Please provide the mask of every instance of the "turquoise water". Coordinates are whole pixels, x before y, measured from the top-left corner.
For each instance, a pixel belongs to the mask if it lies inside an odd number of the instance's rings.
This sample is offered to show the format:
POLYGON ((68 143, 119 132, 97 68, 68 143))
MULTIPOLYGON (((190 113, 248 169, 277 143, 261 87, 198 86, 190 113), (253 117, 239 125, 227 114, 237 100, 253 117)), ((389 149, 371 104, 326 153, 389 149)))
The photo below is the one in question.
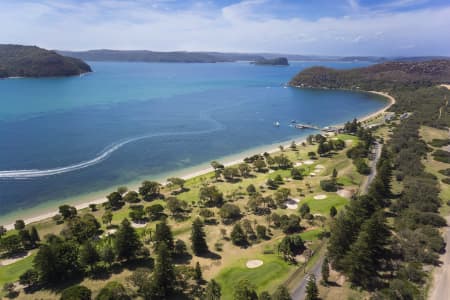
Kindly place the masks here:
MULTIPOLYGON (((159 178, 164 174, 204 163, 223 156, 239 153, 252 148, 284 141, 309 134, 313 131, 295 129, 287 125, 293 119, 322 126, 343 122, 381 108, 386 101, 372 95, 342 91, 304 90, 282 86, 300 70, 319 63, 294 62, 288 67, 266 67, 246 63, 194 64, 158 63, 91 63, 94 73, 79 77, 40 79, 16 79, 0 80, 0 217, 25 209, 30 209, 49 201, 62 200, 145 178, 159 178), (281 125, 278 129, 271 124, 278 120, 281 125)), ((369 63, 328 63, 320 63, 339 68, 351 68, 369 63)))

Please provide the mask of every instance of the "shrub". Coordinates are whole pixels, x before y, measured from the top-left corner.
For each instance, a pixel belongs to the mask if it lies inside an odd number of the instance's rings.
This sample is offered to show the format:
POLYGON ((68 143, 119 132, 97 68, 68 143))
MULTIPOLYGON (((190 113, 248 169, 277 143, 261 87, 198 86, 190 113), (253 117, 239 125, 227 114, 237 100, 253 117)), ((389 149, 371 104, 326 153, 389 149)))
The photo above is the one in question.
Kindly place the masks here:
POLYGON ((322 189, 323 190, 327 192, 336 192, 337 190, 337 186, 335 181, 333 180, 323 180, 319 182, 322 189))
POLYGON ((91 298, 91 292, 87 287, 80 285, 75 285, 70 287, 63 290, 60 300, 90 300, 91 298))

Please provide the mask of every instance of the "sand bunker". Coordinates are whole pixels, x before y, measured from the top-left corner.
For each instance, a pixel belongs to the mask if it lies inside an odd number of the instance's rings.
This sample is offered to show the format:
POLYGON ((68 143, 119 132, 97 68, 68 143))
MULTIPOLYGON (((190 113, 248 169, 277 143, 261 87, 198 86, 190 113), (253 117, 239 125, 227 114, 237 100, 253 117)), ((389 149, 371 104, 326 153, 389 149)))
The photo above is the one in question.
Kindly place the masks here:
POLYGON ((321 194, 314 196, 314 199, 317 200, 322 200, 327 198, 327 195, 323 194, 321 194))
POLYGON ((353 191, 345 189, 340 189, 342 190, 337 191, 337 194, 342 197, 347 198, 351 198, 353 195, 353 191))
POLYGON ((247 268, 254 269, 252 268, 257 268, 263 265, 263 261, 261 260, 248 260, 246 264, 247 268))
POLYGON ((137 228, 142 228, 146 227, 147 223, 138 223, 132 222, 132 227, 137 228))
POLYGON ((316 176, 316 173, 314 172, 312 172, 308 175, 312 176, 316 176))
POLYGON ((296 167, 303 165, 303 163, 301 162, 297 162, 293 165, 296 167))
POLYGON ((270 169, 268 172, 269 174, 275 172, 275 170, 270 169))
POLYGON ((289 198, 291 199, 287 199, 289 200, 285 202, 286 207, 289 209, 296 209, 298 208, 298 204, 300 201, 299 199, 293 198, 289 198))
POLYGON ((304 163, 304 164, 309 165, 310 165, 314 164, 314 161, 312 160, 306 160, 304 163))
POLYGON ((323 165, 319 164, 314 167, 317 169, 324 169, 325 167, 323 165))
POLYGON ((4 259, 0 260, 0 266, 4 266, 12 264, 17 262, 26 258, 32 254, 31 251, 29 251, 25 254, 21 255, 11 258, 4 259))

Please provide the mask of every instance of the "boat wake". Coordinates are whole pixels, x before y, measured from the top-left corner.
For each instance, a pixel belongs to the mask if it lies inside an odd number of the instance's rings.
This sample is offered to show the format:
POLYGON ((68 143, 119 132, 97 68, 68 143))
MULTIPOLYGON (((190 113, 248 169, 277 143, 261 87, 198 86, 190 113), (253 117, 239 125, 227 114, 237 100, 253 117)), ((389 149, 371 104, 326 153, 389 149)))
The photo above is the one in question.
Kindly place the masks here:
POLYGON ((113 153, 126 145, 142 140, 158 137, 177 136, 199 135, 212 133, 227 128, 223 124, 214 119, 209 115, 202 113, 200 119, 213 123, 213 126, 208 129, 191 131, 179 132, 178 131, 161 133, 157 133, 139 136, 120 141, 111 145, 106 148, 95 157, 89 160, 67 166, 48 169, 43 170, 41 169, 15 170, 6 170, 0 171, 0 180, 4 179, 15 180, 28 179, 56 175, 75 171, 93 166, 100 163, 110 157, 113 153))

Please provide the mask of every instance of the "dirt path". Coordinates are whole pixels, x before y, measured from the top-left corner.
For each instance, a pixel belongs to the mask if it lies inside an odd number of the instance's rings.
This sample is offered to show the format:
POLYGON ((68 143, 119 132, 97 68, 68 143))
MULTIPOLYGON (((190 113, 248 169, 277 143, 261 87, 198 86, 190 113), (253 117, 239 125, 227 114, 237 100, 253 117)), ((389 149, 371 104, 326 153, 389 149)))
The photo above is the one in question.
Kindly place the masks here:
MULTIPOLYGON (((433 283, 430 290, 429 300, 435 300, 450 299, 450 228, 448 225, 445 230, 444 237, 446 244, 446 250, 444 254, 440 258, 442 265, 435 270, 433 278, 433 283)), ((450 215, 446 219, 448 224, 450 224, 450 215)))

